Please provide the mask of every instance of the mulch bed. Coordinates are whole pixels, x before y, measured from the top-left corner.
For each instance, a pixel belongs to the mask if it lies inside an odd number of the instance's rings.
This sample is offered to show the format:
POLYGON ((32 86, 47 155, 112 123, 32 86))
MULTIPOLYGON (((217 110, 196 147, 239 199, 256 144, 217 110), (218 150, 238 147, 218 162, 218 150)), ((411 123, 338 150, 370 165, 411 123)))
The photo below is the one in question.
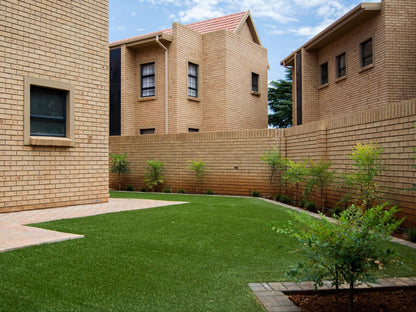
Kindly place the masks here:
MULTIPOLYGON (((416 287, 405 287, 407 288, 381 289, 366 291, 360 291, 355 294, 354 299, 354 312, 412 312, 416 311, 416 287)), ((335 292, 319 291, 317 293, 311 294, 299 294, 287 295, 292 302, 299 307, 302 312, 348 312, 348 293, 342 291, 337 304, 335 292)))

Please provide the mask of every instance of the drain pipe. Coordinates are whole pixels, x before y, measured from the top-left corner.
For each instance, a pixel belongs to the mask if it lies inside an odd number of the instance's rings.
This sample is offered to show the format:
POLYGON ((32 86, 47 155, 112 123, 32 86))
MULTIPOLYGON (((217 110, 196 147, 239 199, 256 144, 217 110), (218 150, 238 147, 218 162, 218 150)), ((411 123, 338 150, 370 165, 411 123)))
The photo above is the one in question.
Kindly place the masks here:
POLYGON ((169 107, 168 102, 169 104, 168 98, 169 92, 168 85, 169 87, 168 74, 169 67, 168 64, 168 49, 161 43, 159 39, 159 35, 156 35, 156 42, 165 52, 165 131, 166 135, 168 133, 169 121, 169 107))

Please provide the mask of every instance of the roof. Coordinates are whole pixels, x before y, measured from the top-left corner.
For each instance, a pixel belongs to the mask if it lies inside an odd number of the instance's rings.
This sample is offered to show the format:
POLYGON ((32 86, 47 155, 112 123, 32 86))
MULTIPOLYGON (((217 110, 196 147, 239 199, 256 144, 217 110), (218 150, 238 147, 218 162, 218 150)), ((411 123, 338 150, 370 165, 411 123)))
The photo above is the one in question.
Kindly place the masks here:
MULTIPOLYGON (((220 17, 214 18, 185 25, 187 27, 202 34, 208 33, 220 30, 226 30, 237 33, 242 25, 247 21, 256 43, 260 44, 259 38, 249 11, 245 11, 220 17)), ((123 44, 132 45, 136 45, 139 41, 144 42, 142 41, 152 40, 157 36, 164 40, 171 41, 173 32, 172 27, 168 29, 162 30, 113 42, 109 44, 110 48, 123 44)))
POLYGON ((381 2, 368 2, 366 3, 361 3, 346 14, 340 18, 306 43, 296 50, 283 60, 281 61, 281 65, 286 66, 292 66, 294 62, 294 56, 303 49, 309 50, 316 50, 328 44, 341 36, 378 13, 381 9, 381 2))

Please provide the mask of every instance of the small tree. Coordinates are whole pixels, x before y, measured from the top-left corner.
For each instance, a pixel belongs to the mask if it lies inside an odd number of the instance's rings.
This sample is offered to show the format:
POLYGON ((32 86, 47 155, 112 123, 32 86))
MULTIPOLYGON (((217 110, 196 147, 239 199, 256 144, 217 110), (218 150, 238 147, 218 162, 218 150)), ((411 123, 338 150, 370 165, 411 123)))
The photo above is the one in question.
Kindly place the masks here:
POLYGON ((127 153, 121 154, 116 154, 110 153, 111 160, 110 165, 111 163, 110 169, 110 173, 114 173, 117 174, 118 178, 118 189, 121 190, 121 174, 124 173, 128 172, 128 167, 129 163, 126 159, 127 155, 127 153))
POLYGON ((356 198, 364 207, 368 208, 377 200, 381 198, 382 190, 376 182, 375 179, 384 169, 382 164, 381 155, 383 152, 383 148, 378 148, 377 144, 371 142, 368 144, 362 144, 358 143, 354 146, 353 150, 349 156, 353 161, 354 172, 346 175, 346 184, 354 188, 356 193, 356 198))
POLYGON ((334 224, 323 218, 315 221, 305 214, 291 213, 297 222, 288 223, 284 228, 272 228, 279 233, 284 233, 298 240, 308 259, 305 263, 300 263, 286 274, 299 281, 308 280, 314 281, 316 288, 322 286, 324 279, 329 279, 337 290, 341 282, 345 281, 349 286, 349 304, 348 311, 353 311, 354 289, 361 282, 376 282, 374 271, 383 270, 385 265, 394 263, 396 256, 394 251, 386 246, 390 239, 390 235, 400 224, 404 220, 395 220, 394 215, 397 211, 396 207, 386 211, 386 203, 364 211, 360 207, 351 206, 340 215, 334 224))
POLYGON ((280 192, 281 180, 282 176, 282 172, 284 172, 286 165, 287 160, 283 157, 280 150, 278 152, 274 147, 272 150, 267 152, 263 155, 260 158, 264 164, 268 167, 270 172, 269 177, 269 194, 270 198, 272 195, 272 187, 274 180, 278 175, 279 177, 279 194, 280 192))
POLYGON ((206 175, 209 170, 205 165, 205 162, 203 161, 197 161, 189 160, 190 164, 188 165, 188 169, 194 171, 196 177, 196 181, 197 189, 198 187, 199 189, 202 178, 206 175))
POLYGON ((297 197, 299 186, 299 184, 303 182, 307 174, 307 170, 306 165, 304 161, 297 163, 290 160, 289 160, 285 163, 287 163, 287 167, 285 172, 283 176, 283 178, 291 184, 295 186, 295 189, 294 202, 297 203, 297 197))
POLYGON ((317 163, 311 159, 309 161, 309 165, 307 169, 307 174, 308 176, 306 184, 305 194, 310 194, 312 190, 315 186, 319 189, 320 196, 321 208, 324 209, 325 207, 325 188, 331 184, 334 180, 334 173, 328 170, 331 165, 331 161, 321 160, 317 163))
POLYGON ((152 160, 154 161, 146 161, 148 167, 147 167, 144 181, 148 188, 153 192, 156 186, 164 182, 164 178, 162 174, 163 174, 164 169, 163 167, 165 163, 164 162, 160 162, 156 160, 152 160))

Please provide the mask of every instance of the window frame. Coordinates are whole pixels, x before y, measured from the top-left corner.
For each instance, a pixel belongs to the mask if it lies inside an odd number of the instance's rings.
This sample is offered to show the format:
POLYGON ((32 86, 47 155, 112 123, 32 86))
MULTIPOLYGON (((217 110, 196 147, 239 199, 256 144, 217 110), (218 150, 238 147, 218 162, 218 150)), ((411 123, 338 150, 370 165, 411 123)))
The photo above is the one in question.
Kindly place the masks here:
POLYGON ((140 98, 144 98, 155 97, 156 95, 156 63, 154 62, 148 62, 150 63, 146 63, 140 64, 140 98), (151 78, 149 77, 153 77, 153 86, 147 87, 143 87, 143 83, 145 78, 151 78), (153 73, 144 75, 144 68, 149 65, 153 65, 153 73), (148 91, 146 90, 153 90, 153 94, 148 95, 144 95, 144 91, 148 91))
POLYGON ((346 52, 344 52, 336 56, 336 78, 343 78, 347 76, 347 56, 346 52), (342 68, 341 63, 341 57, 344 57, 344 65, 342 68), (341 72, 344 71, 344 73, 341 72))
POLYGON ((74 138, 75 134, 74 127, 74 86, 70 83, 62 82, 44 79, 26 76, 24 78, 24 145, 56 146, 70 147, 74 147, 74 138), (32 86, 47 89, 65 92, 66 99, 65 116, 65 136, 43 135, 39 135, 31 134, 31 122, 32 118, 31 111, 31 94, 32 86))
POLYGON ((140 135, 152 135, 156 134, 156 128, 144 128, 140 129, 140 135))
POLYGON ((188 84, 188 97, 194 98, 198 98, 199 96, 199 65, 197 64, 192 62, 188 62, 187 72, 188 72, 187 78, 188 80, 187 86, 188 84), (191 66, 195 66, 196 75, 194 75, 190 74, 190 68, 191 66), (190 86, 190 79, 195 80, 195 88, 190 86), (191 91, 195 92, 195 94, 190 94, 191 91))
POLYGON ((252 72, 251 75, 251 91, 257 93, 259 92, 259 74, 252 72))
POLYGON ((200 129, 198 128, 192 127, 188 127, 188 133, 196 133, 200 132, 200 129))
POLYGON ((323 86, 328 84, 329 82, 329 65, 328 61, 324 62, 325 63, 320 64, 319 69, 319 80, 320 86, 323 86), (324 76, 323 75, 324 72, 323 69, 326 68, 326 76, 324 76), (326 78, 326 81, 324 81, 324 77, 326 78))
POLYGON ((374 61, 374 42, 373 37, 371 37, 365 40, 360 43, 360 67, 363 68, 373 65, 374 61), (371 52, 370 54, 366 54, 366 43, 367 45, 370 41, 371 43, 371 52), (367 63, 367 59, 368 59, 371 58, 371 62, 367 63))

